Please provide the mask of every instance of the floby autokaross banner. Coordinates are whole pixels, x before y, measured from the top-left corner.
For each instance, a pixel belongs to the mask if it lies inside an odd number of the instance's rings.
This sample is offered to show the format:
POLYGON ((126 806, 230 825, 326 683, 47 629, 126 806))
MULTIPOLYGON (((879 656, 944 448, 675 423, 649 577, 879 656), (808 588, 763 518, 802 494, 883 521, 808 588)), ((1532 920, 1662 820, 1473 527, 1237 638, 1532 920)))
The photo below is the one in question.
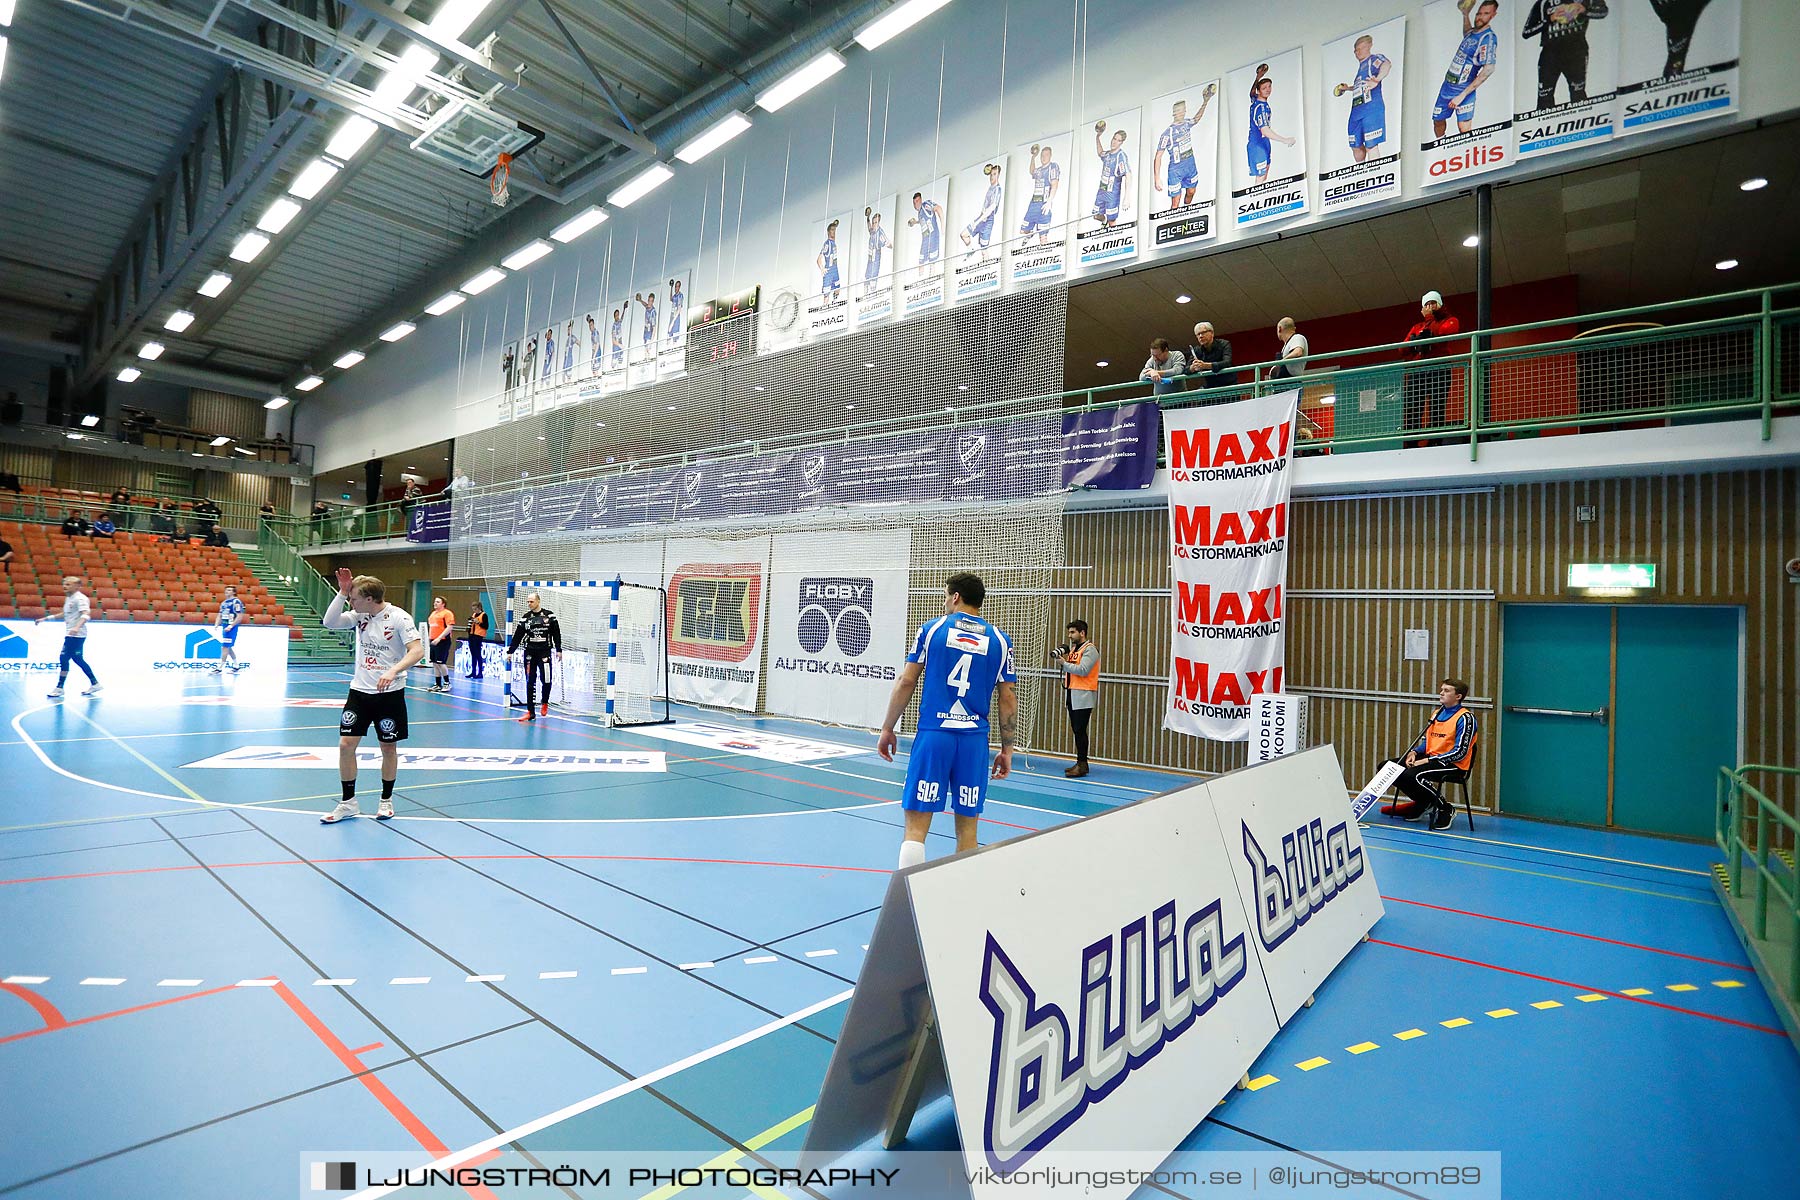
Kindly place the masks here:
POLYGON ((1298 390, 1216 406, 1163 412, 1165 460, 1168 468, 1173 578, 1170 682, 1162 725, 1169 730, 1222 741, 1247 740, 1252 730, 1252 695, 1281 691, 1284 659, 1284 601, 1293 440, 1298 390))
POLYGON ((822 541, 815 533, 776 534, 772 548, 768 628, 767 707, 771 712, 870 729, 878 726, 907 652, 907 610, 911 533, 903 529, 869 531, 822 541))

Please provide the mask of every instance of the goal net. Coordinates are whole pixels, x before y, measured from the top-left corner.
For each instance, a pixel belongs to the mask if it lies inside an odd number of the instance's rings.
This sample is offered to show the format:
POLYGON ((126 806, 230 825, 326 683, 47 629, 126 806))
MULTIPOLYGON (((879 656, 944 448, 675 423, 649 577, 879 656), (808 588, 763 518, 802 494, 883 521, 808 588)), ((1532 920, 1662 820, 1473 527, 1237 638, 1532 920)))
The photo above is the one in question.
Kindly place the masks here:
MULTIPOLYGON (((657 724, 671 721, 668 696, 668 650, 664 624, 665 594, 661 588, 615 581, 587 580, 517 580, 507 582, 506 635, 509 642, 533 595, 556 617, 562 640, 562 661, 550 664, 546 701, 570 713, 601 718, 609 726, 657 724)), ((508 705, 521 707, 528 699, 523 654, 511 660, 504 688, 508 705)))

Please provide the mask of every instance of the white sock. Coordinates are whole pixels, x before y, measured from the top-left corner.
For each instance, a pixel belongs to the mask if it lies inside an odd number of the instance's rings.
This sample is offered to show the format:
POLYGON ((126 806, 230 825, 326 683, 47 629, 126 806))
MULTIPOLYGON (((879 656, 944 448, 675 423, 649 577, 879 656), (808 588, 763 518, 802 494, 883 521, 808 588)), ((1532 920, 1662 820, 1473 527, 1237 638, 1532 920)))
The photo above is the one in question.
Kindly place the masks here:
POLYGON ((920 841, 903 840, 898 859, 898 869, 904 869, 924 862, 926 857, 924 843, 920 841))

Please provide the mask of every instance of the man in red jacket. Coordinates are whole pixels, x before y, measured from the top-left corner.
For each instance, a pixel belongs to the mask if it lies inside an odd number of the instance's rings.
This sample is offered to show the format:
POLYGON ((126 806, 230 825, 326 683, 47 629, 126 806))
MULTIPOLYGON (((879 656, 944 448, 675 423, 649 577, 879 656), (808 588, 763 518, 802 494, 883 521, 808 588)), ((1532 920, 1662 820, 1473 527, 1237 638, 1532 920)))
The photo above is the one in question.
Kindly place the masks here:
MULTIPOLYGON (((1453 373, 1451 368, 1415 369, 1405 371, 1403 383, 1403 423, 1406 430, 1437 428, 1445 423, 1447 401, 1453 373)), ((1452 351, 1456 347, 1451 343, 1411 345, 1422 340, 1460 334, 1460 322, 1445 309, 1441 294, 1435 290, 1426 292, 1421 299, 1421 320, 1411 327, 1404 340, 1409 344, 1401 356, 1408 361, 1419 361, 1437 357, 1452 351)))

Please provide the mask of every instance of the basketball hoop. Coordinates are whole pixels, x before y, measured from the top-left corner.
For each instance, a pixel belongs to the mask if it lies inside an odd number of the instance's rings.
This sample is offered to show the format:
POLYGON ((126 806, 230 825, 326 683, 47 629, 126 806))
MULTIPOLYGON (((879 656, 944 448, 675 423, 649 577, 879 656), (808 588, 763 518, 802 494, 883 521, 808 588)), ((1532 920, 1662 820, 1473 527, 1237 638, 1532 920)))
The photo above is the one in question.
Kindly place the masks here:
POLYGON ((509 201, 509 186, 510 165, 514 157, 506 152, 497 155, 496 166, 490 174, 490 191, 493 204, 498 207, 504 207, 509 201))

